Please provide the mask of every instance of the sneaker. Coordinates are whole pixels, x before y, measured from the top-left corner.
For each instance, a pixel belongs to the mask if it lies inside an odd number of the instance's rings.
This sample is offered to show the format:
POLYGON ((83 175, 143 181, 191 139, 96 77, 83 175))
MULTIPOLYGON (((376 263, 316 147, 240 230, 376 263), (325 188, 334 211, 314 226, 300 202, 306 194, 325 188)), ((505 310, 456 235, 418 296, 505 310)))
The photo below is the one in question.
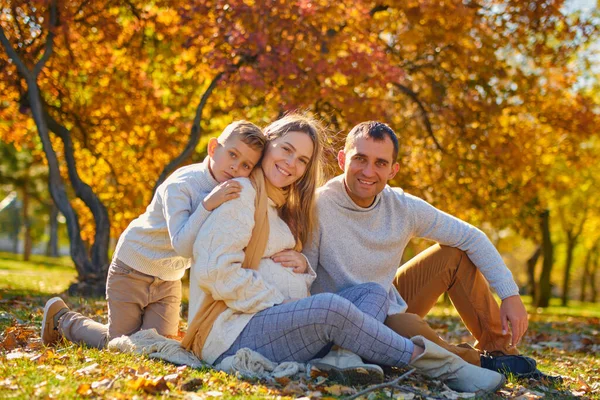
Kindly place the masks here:
POLYGON ((44 313, 41 328, 42 343, 48 346, 57 343, 60 339, 61 335, 58 330, 58 321, 69 309, 65 302, 59 297, 55 297, 47 301, 44 309, 44 313))
POLYGON ((564 380, 562 376, 558 375, 548 375, 537 369, 535 371, 530 374, 523 376, 523 378, 532 379, 536 381, 546 382, 552 384, 562 384, 564 380))
POLYGON ((340 349, 331 350, 324 358, 311 361, 311 366, 323 372, 327 373, 329 379, 340 383, 344 385, 367 385, 381 383, 385 380, 383 370, 379 365, 363 363, 361 357, 347 350, 339 348, 340 349))
POLYGON ((529 357, 518 355, 506 355, 499 352, 489 353, 485 352, 480 356, 481 366, 483 368, 503 373, 504 375, 511 374, 517 377, 526 376, 536 371, 537 364, 535 360, 529 357))

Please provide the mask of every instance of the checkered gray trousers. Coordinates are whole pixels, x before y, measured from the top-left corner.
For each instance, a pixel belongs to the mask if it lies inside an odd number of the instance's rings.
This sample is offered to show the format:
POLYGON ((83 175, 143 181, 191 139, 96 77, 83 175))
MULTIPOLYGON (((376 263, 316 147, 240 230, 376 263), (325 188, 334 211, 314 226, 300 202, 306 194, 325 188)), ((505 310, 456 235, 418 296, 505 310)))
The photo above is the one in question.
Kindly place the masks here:
POLYGON ((367 283, 349 288, 337 294, 327 293, 318 294, 290 303, 278 305, 257 313, 250 321, 231 347, 216 360, 215 365, 226 357, 235 354, 240 348, 249 348, 276 362, 290 361, 307 362, 334 344, 358 354, 366 361, 389 366, 407 366, 414 349, 411 341, 397 334, 383 324, 388 312, 389 304, 387 293, 379 284, 367 283))

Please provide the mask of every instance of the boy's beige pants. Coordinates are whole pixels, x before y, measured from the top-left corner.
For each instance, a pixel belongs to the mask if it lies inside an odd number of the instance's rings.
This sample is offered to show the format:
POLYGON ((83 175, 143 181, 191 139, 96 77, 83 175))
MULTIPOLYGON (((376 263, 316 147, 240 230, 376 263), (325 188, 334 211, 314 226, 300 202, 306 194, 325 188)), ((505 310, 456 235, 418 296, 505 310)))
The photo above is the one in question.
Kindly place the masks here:
POLYGON ((475 365, 480 366, 480 354, 478 350, 501 351, 506 354, 519 354, 518 350, 510 345, 511 333, 503 334, 502 330, 499 307, 491 292, 486 280, 464 252, 458 249, 437 244, 431 247, 416 256, 398 269, 393 283, 408 305, 407 313, 388 316, 385 324, 401 335, 408 338, 421 335, 475 365), (433 307, 441 294, 448 292, 450 298, 466 326, 476 340, 475 349, 467 345, 454 346, 446 342, 422 319, 433 307))
POLYGON ((101 324, 77 312, 69 311, 61 317, 58 326, 59 332, 70 341, 98 348, 104 348, 111 339, 125 335, 130 335, 140 330, 154 328, 160 334, 164 336, 177 336, 180 317, 181 290, 181 281, 164 281, 159 278, 144 274, 133 269, 118 260, 114 259, 109 268, 107 280, 106 294, 108 306, 108 324, 101 324))

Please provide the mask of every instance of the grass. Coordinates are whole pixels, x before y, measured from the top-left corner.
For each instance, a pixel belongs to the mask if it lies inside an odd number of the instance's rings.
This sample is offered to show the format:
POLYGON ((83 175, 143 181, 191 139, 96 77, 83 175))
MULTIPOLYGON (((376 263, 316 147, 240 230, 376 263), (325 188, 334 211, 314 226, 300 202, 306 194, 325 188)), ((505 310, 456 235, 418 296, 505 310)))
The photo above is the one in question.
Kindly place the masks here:
MULTIPOLYGON (((28 399, 35 398, 113 398, 117 399, 146 398, 251 398, 340 397, 347 389, 320 378, 291 382, 284 379, 272 382, 246 380, 209 369, 199 370, 181 367, 135 355, 96 350, 66 342, 52 348, 47 348, 40 344, 39 331, 45 301, 50 297, 64 291, 77 276, 69 258, 54 259, 35 255, 30 262, 22 262, 18 256, 0 252, 0 331, 4 332, 0 340, 0 398, 28 399)), ((548 309, 538 310, 530 307, 530 328, 520 348, 526 354, 535 358, 542 371, 565 376, 562 384, 510 379, 506 387, 491 398, 571 398, 575 397, 600 398, 600 305, 573 301, 568 308, 561 307, 556 298, 548 309)), ((440 334, 453 343, 471 340, 453 307, 439 303, 430 314, 427 320, 440 334)), ((416 398, 445 398, 440 384, 414 374, 404 382, 403 389, 373 393, 367 398, 376 399, 410 397, 416 393, 416 398)), ((73 308, 102 322, 106 322, 106 301, 102 299, 65 298, 73 308)), ((387 371, 393 375, 399 371, 387 371)), ((531 299, 525 298, 528 305, 531 299)))

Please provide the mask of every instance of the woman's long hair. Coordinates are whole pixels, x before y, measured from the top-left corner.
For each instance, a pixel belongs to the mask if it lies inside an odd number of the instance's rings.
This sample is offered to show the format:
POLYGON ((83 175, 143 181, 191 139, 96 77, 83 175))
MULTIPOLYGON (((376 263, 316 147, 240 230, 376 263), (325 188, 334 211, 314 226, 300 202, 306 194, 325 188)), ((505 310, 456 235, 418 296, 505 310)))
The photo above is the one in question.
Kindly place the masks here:
POLYGON ((302 244, 306 244, 316 224, 315 197, 315 191, 322 183, 322 162, 323 144, 325 131, 319 122, 310 117, 299 114, 289 114, 267 126, 264 130, 268 142, 284 136, 289 132, 301 132, 307 134, 313 142, 313 152, 303 176, 289 187, 289 198, 281 210, 281 217, 287 223, 295 238, 302 244))

